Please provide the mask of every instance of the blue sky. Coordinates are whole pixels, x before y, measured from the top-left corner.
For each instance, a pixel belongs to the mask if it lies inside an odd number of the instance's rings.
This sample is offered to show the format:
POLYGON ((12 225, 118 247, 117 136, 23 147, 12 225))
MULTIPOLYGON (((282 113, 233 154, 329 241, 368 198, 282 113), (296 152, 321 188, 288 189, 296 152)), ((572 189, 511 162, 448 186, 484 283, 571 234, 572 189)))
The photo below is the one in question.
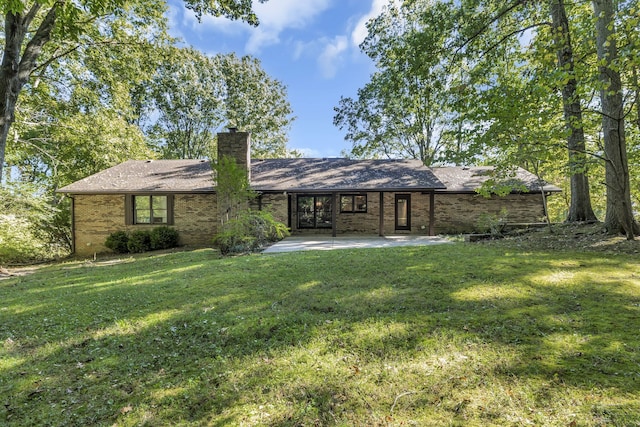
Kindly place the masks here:
POLYGON ((296 118, 289 135, 289 148, 301 150, 306 157, 339 157, 343 149, 350 149, 351 143, 344 140, 344 132, 333 126, 334 107, 338 105, 341 96, 355 97, 358 89, 364 85, 373 71, 373 64, 357 47, 366 35, 365 22, 379 13, 388 0, 270 0, 263 4, 256 3, 254 8, 261 22, 257 29, 240 22, 233 22, 223 18, 203 17, 201 22, 177 0, 169 0, 170 10, 169 14, 172 35, 182 38, 185 43, 207 54, 235 52, 239 55, 251 55, 258 58, 267 73, 287 86, 288 96, 296 118))

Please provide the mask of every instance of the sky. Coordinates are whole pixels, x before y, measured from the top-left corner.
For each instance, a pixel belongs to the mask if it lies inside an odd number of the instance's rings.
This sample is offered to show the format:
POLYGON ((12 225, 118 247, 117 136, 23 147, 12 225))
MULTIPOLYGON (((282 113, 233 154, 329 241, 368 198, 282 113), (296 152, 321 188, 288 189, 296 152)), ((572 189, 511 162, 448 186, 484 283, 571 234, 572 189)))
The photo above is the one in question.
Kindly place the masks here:
POLYGON ((296 118, 289 133, 288 148, 300 150, 305 157, 340 157, 342 151, 351 149, 351 142, 343 140, 345 133, 333 125, 334 107, 338 106, 341 97, 356 97, 358 89, 365 85, 374 69, 371 60, 359 50, 358 46, 366 36, 366 22, 380 13, 387 0, 269 0, 265 3, 254 2, 254 9, 260 21, 259 27, 252 27, 248 24, 223 18, 205 17, 199 22, 191 11, 186 10, 180 0, 169 0, 169 17, 172 35, 181 38, 185 44, 211 55, 234 52, 238 55, 250 55, 259 59, 263 68, 271 77, 280 81, 287 87, 288 98, 296 118))

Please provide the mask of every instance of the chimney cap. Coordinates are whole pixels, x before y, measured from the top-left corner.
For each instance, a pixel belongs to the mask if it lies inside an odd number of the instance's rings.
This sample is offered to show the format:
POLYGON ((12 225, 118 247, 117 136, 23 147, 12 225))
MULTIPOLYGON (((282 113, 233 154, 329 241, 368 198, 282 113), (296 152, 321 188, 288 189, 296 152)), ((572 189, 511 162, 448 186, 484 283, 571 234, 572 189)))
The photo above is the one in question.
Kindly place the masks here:
POLYGON ((230 126, 229 128, 228 126, 229 133, 236 133, 238 129, 238 128, 234 126, 230 126))

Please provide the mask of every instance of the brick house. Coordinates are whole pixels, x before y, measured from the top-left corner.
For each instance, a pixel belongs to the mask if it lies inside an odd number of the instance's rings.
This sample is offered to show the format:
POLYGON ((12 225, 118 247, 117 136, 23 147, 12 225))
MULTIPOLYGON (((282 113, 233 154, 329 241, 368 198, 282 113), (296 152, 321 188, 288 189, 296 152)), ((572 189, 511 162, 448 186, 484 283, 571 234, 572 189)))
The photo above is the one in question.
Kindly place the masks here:
MULTIPOLYGON (((219 156, 232 156, 240 166, 246 169, 251 187, 259 195, 252 208, 269 210, 275 218, 287 224, 293 233, 327 234, 360 233, 377 235, 456 233, 472 231, 481 215, 486 213, 497 214, 506 208, 509 222, 525 223, 539 222, 545 215, 541 194, 561 191, 557 187, 546 185, 540 189, 535 176, 521 169, 517 171, 517 179, 528 191, 514 191, 507 196, 486 198, 475 192, 489 176, 491 168, 471 168, 461 167, 427 168, 419 160, 354 160, 337 158, 323 159, 284 159, 250 160, 250 134, 233 131, 218 134, 219 156)), ((107 251, 104 242, 108 235, 118 230, 132 230, 167 225, 178 230, 182 245, 208 245, 217 231, 221 214, 226 208, 218 204, 214 179, 210 162, 205 160, 130 160, 57 190, 72 197, 72 223, 74 250, 76 254, 84 255, 107 251)))

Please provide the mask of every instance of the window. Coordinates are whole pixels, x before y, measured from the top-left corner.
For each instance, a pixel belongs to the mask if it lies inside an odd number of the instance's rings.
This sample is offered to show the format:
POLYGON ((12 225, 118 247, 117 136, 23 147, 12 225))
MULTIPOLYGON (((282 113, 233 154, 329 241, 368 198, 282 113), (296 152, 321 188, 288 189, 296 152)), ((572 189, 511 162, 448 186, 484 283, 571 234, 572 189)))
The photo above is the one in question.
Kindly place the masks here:
POLYGON ((341 213, 367 213, 367 195, 341 195, 340 201, 341 213))
POLYGON ((158 224, 171 225, 173 222, 173 216, 172 207, 173 197, 170 195, 137 195, 133 196, 127 196, 127 224, 158 224))
POLYGON ((332 213, 333 201, 331 196, 327 195, 320 195, 316 196, 298 196, 297 201, 298 228, 332 228, 332 213))
POLYGON ((397 194, 395 197, 395 226, 396 230, 411 230, 411 222, 410 199, 410 195, 406 194, 397 194))

